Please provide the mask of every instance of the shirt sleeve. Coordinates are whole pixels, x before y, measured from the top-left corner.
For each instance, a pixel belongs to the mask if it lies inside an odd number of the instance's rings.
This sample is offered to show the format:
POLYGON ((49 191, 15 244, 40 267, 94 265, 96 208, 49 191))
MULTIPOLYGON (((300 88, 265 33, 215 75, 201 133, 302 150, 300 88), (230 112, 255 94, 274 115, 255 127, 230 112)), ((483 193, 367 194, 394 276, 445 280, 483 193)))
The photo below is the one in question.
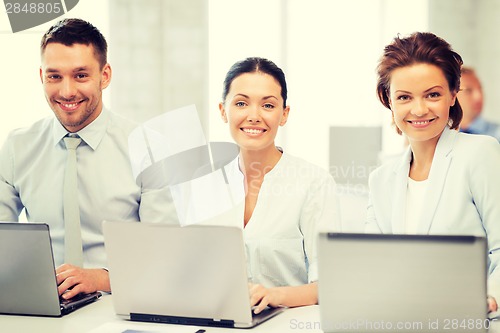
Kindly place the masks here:
POLYGON ((500 207, 500 177, 499 173, 500 159, 500 145, 491 137, 480 148, 475 150, 477 156, 471 156, 469 160, 473 162, 469 177, 473 200, 479 213, 486 233, 488 245, 489 272, 488 287, 488 293, 492 296, 499 302, 500 300, 500 207))
POLYGON ((12 140, 10 135, 0 151, 0 220, 7 221, 18 221, 19 215, 23 208, 18 191, 16 190, 14 182, 14 158, 12 146, 12 140))
POLYGON ((304 249, 308 266, 308 283, 317 281, 318 277, 317 256, 317 244, 318 232, 322 230, 327 231, 340 231, 341 224, 340 219, 339 204, 335 182, 331 176, 322 179, 312 184, 302 211, 300 221, 300 226, 304 239, 304 249))
POLYGON ((141 194, 141 200, 139 210, 140 221, 144 222, 161 223, 174 224, 178 225, 180 223, 178 217, 176 209, 169 187, 164 187, 159 189, 153 189, 143 190, 141 194))

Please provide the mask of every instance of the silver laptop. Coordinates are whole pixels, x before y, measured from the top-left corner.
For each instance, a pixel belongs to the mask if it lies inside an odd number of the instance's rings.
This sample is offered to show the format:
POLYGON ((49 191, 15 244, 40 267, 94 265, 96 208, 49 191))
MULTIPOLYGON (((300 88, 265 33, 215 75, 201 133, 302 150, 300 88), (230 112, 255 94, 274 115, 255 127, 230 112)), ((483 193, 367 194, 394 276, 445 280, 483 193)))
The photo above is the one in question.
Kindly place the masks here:
POLYGON ((255 316, 252 312, 249 297, 245 251, 242 232, 240 228, 224 226, 204 226, 196 225, 183 227, 164 224, 115 222, 104 221, 103 226, 113 300, 116 313, 121 317, 135 321, 157 322, 177 324, 239 328, 247 328, 255 326, 281 312, 284 308, 270 308, 255 316))
POLYGON ((324 332, 441 332, 445 331, 462 332, 486 332, 488 327, 486 297, 487 251, 485 238, 470 236, 409 235, 320 233, 318 242, 319 296, 321 325, 324 332))
POLYGON ((100 297, 102 293, 82 294, 68 300, 63 300, 58 294, 54 263, 48 225, 41 223, 16 223, 0 222, 0 313, 4 314, 50 316, 61 316, 73 311, 84 305, 94 301, 100 297))

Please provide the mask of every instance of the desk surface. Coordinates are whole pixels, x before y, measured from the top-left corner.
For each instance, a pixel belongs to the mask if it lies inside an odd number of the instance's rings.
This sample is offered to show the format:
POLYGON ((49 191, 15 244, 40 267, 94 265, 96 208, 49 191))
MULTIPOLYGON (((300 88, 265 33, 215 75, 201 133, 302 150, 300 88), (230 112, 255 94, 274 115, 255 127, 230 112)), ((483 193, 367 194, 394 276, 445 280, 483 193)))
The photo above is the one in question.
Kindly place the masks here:
POLYGON ((71 333, 107 333, 122 332, 128 329, 133 330, 141 330, 149 332, 173 332, 177 333, 186 332, 194 333, 200 328, 205 329, 206 333, 231 332, 237 332, 241 333, 248 332, 300 332, 300 329, 304 329, 311 333, 318 333, 322 332, 319 327, 319 306, 313 306, 289 309, 273 318, 250 330, 220 328, 185 326, 161 324, 136 323, 120 319, 115 315, 111 295, 103 295, 99 300, 61 318, 54 318, 27 316, 16 316, 0 315, 0 332, 71 333))
MULTIPOLYGON (((159 324, 137 323, 119 319, 115 314, 111 295, 104 295, 100 300, 61 318, 32 317, 28 316, 12 316, 0 315, 0 332, 7 332, 70 333, 121 333, 127 330, 143 331, 144 333, 157 332, 194 333, 200 328, 205 329, 206 333, 233 332, 243 333, 248 332, 258 333, 265 332, 295 332, 321 333, 319 313, 319 306, 312 306, 289 309, 275 317, 250 330, 220 328, 185 326, 159 324)), ((500 322, 492 322, 490 332, 500 333, 500 322)))

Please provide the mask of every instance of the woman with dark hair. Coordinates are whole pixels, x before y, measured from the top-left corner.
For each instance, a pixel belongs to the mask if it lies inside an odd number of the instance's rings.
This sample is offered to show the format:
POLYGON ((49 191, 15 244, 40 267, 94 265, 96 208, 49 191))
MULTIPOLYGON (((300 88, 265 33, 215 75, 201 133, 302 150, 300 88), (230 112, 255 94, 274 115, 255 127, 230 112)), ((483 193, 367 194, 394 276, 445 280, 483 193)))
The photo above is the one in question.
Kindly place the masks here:
POLYGON ((431 33, 418 32, 404 38, 398 36, 385 49, 378 66, 377 94, 382 104, 392 112, 392 118, 398 132, 406 137, 409 147, 400 160, 383 165, 372 173, 369 181, 370 191, 366 231, 378 233, 437 234, 467 234, 488 237, 489 268, 488 302, 490 311, 497 311, 496 297, 500 297, 500 183, 498 172, 500 164, 500 144, 491 137, 459 133, 458 129, 462 116, 462 110, 456 97, 459 90, 462 59, 447 42, 431 33))
POLYGON ((236 179, 241 186, 240 197, 244 203, 237 207, 237 215, 244 232, 249 274, 251 278, 250 289, 251 304, 256 306, 255 313, 261 312, 266 306, 298 306, 316 304, 318 300, 317 293, 317 275, 316 236, 318 225, 329 225, 333 228, 339 228, 339 217, 334 180, 328 172, 301 159, 290 155, 275 145, 275 138, 279 127, 287 122, 290 108, 286 105, 287 89, 284 72, 272 62, 262 58, 248 58, 234 64, 226 75, 223 88, 222 101, 219 106, 223 121, 228 123, 231 135, 240 149, 238 157, 229 166, 229 179, 236 179))

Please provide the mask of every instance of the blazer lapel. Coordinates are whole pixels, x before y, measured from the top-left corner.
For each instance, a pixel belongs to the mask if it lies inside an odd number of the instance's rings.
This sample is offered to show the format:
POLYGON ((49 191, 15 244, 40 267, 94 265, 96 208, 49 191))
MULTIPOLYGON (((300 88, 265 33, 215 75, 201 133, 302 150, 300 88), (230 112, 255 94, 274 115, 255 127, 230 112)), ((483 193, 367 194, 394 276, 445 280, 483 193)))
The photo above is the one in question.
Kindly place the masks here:
POLYGON ((434 216, 443 191, 447 175, 452 158, 451 152, 453 147, 453 144, 458 132, 450 129, 447 126, 441 135, 437 144, 428 178, 428 186, 424 200, 422 215, 422 219, 417 231, 420 234, 428 234, 433 221, 434 216))
POLYGON ((391 219, 392 233, 397 234, 403 234, 405 231, 405 223, 407 188, 410 164, 412 152, 409 146, 408 148, 401 158, 401 162, 394 167, 394 185, 392 189, 392 214, 391 219))

